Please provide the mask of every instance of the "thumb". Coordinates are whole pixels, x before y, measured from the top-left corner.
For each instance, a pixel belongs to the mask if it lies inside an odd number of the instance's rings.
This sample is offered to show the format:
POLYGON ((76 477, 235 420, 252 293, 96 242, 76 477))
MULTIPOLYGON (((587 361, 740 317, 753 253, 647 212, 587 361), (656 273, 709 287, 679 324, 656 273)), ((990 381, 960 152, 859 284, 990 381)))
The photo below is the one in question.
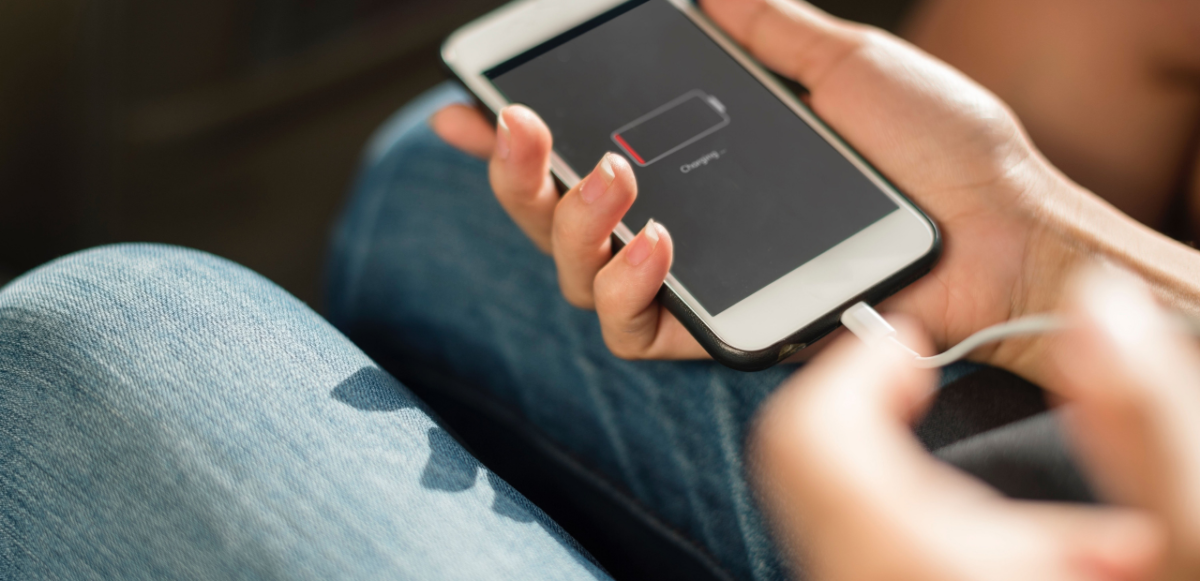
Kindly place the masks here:
POLYGON ((1145 286, 1130 275, 1111 271, 1088 273, 1077 283, 1070 314, 1076 325, 1054 345, 1058 368, 1053 388, 1076 404, 1069 415, 1077 445, 1107 499, 1168 514, 1192 505, 1192 517, 1200 521, 1200 462, 1193 443, 1200 442, 1200 359, 1151 298, 1145 286))
POLYGON ((823 78, 845 56, 863 44, 864 38, 860 27, 835 18, 806 3, 789 0, 703 0, 702 8, 722 29, 768 67, 786 76, 790 76, 814 92, 823 78))

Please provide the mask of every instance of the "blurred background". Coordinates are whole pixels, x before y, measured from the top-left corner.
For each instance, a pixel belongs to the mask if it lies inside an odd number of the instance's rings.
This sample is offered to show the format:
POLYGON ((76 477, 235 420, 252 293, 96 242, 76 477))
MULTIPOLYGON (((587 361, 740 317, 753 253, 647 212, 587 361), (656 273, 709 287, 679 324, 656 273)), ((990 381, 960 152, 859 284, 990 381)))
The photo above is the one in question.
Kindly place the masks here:
MULTIPOLYGON (((319 306, 320 274, 328 230, 354 177, 361 149, 372 131, 407 100, 445 79, 436 51, 451 30, 504 2, 491 0, 0 0, 0 284, 28 269, 72 251, 117 241, 155 241, 197 248, 237 261, 267 276, 313 306, 319 306)), ((823 0, 814 3, 844 17, 895 29, 905 14, 909 0, 823 0)))

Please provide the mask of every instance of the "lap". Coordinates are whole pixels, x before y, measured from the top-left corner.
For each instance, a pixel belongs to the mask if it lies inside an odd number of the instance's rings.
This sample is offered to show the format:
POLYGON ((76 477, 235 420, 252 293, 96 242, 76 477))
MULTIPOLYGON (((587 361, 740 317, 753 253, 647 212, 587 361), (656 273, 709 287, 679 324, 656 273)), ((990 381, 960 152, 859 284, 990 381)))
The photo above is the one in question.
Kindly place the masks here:
MULTIPOLYGON (((424 97, 417 106, 402 112, 380 133, 334 237, 327 292, 329 318, 358 344, 417 389, 486 401, 485 407, 513 416, 569 458, 577 459, 593 478, 609 483, 667 529, 677 531, 715 561, 722 574, 738 578, 771 579, 786 575, 744 474, 743 458, 747 434, 759 405, 796 367, 784 366, 749 375, 709 362, 628 362, 613 357, 603 344, 594 314, 572 308, 559 296, 553 260, 539 253, 504 213, 490 193, 485 163, 457 152, 436 137, 423 121, 438 105, 467 98, 461 91, 444 85, 424 97)), ((991 398, 980 414, 961 413, 955 398, 965 390, 949 390, 948 405, 935 406, 935 422, 922 430, 940 446, 1044 409, 1035 387, 1005 378, 1006 384, 985 388, 966 386, 991 398)), ((970 374, 975 367, 965 366, 950 370, 948 380, 970 374)), ((971 455, 961 449, 948 457, 956 461, 971 455)))
POLYGON ((463 450, 427 413, 420 401, 311 310, 264 279, 230 263, 198 252, 157 246, 135 245, 99 249, 65 258, 21 278, 0 291, 0 557, 1 578, 250 578, 517 578, 573 579, 606 577, 552 521, 463 450))

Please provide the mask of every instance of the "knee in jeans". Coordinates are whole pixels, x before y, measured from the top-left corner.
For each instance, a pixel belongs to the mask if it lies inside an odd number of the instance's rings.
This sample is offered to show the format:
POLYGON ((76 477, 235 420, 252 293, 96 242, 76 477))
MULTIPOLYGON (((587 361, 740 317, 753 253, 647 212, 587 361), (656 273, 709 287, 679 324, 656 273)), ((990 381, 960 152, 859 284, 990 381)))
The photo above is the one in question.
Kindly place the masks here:
POLYGON ((63 369, 70 361, 86 367, 96 352, 126 349, 130 358, 163 342, 165 335, 154 331, 166 322, 177 323, 182 317, 202 318, 205 308, 205 292, 234 287, 259 286, 284 294, 259 276, 231 262, 198 251, 154 244, 125 244, 102 247, 73 254, 40 267, 0 289, 0 366, 12 369, 34 364, 63 369))
POLYGON ((211 281, 241 279, 258 276, 233 263, 199 251, 158 244, 116 244, 74 253, 49 263, 26 274, 0 290, 0 309, 17 309, 69 318, 84 326, 96 318, 98 308, 126 306, 134 313, 146 305, 135 300, 154 295, 169 296, 173 291, 202 280, 211 281))

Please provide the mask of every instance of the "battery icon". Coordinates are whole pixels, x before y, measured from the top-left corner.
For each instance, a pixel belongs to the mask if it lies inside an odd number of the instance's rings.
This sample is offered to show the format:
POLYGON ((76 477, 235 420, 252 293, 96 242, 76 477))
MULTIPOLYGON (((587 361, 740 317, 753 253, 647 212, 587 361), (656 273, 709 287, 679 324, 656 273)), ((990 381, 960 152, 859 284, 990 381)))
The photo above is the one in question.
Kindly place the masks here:
POLYGON ((611 138, 624 152, 640 166, 648 166, 717 131, 729 124, 730 120, 725 107, 717 98, 698 89, 687 92, 612 132, 611 138))

